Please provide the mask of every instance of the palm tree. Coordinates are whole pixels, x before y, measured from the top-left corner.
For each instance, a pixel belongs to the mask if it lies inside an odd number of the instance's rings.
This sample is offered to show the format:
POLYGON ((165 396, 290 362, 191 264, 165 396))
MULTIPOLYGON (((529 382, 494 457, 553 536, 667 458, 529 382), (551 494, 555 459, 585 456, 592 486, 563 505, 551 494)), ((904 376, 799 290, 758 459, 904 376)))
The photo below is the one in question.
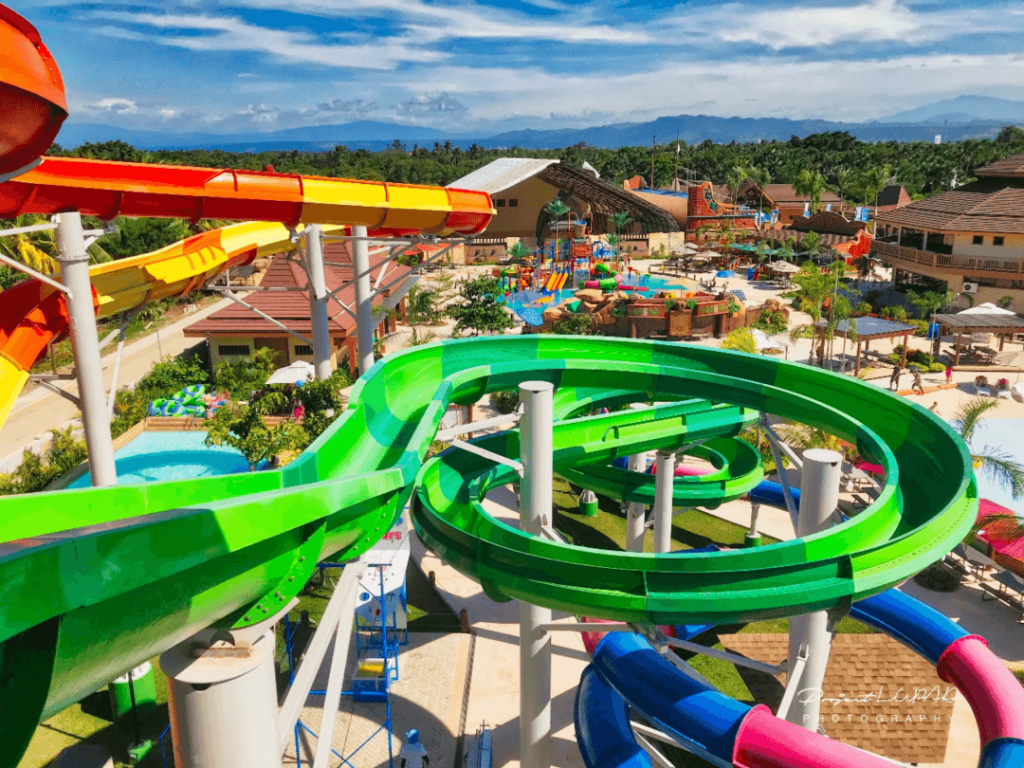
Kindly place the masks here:
MULTIPOLYGON (((545 206, 545 210, 553 219, 557 220, 571 213, 571 209, 565 203, 562 199, 557 197, 545 206)), ((555 244, 553 262, 557 260, 559 249, 559 239, 556 231, 555 236, 555 244)), ((571 237, 571 232, 567 231, 567 236, 571 237)))
MULTIPOLYGON (((753 181, 758 186, 759 190, 763 193, 764 188, 771 183, 771 176, 768 171, 762 168, 752 166, 746 169, 747 177, 753 181)), ((762 205, 763 195, 759 195, 758 200, 759 225, 762 211, 762 205)))
POLYGON ((820 172, 805 169, 801 171, 794 186, 794 191, 800 195, 808 195, 810 203, 810 211, 812 214, 818 211, 821 207, 822 194, 827 188, 826 181, 820 172))
POLYGON ((523 259, 531 254, 531 249, 521 241, 518 241, 507 250, 507 254, 510 259, 512 264, 516 265, 520 264, 523 259))
MULTIPOLYGON (((815 335, 815 328, 811 325, 800 325, 791 329, 788 334, 790 342, 794 344, 800 339, 806 338, 813 339, 815 335)), ((811 350, 808 361, 809 365, 813 364, 814 350, 814 345, 812 341, 811 350)))
POLYGON ((748 171, 744 166, 736 165, 730 169, 726 176, 726 183, 730 190, 733 204, 735 204, 738 188, 749 176, 748 171))
POLYGON ((611 221, 615 230, 614 235, 614 243, 610 237, 607 242, 615 248, 616 263, 618 261, 619 251, 619 246, 621 242, 621 231, 633 221, 627 212, 617 212, 611 215, 611 221))
MULTIPOLYGON (((49 229, 0 238, 0 251, 6 256, 44 275, 51 275, 59 272, 59 265, 55 258, 56 248, 54 230, 49 229)), ((3 228, 21 228, 46 223, 47 217, 25 214, 3 223, 3 228)))
POLYGON ((891 167, 886 165, 869 168, 860 177, 858 186, 860 187, 862 199, 865 205, 870 205, 873 201, 875 205, 875 217, 877 217, 877 203, 878 195, 887 185, 888 181, 892 174, 891 167))
MULTIPOLYGON (((987 448, 980 452, 971 451, 971 456, 974 466, 997 483, 1010 489, 1012 495, 1015 500, 1024 497, 1024 465, 1009 455, 992 448, 987 448)), ((968 446, 984 414, 999 405, 1001 401, 995 399, 976 397, 961 406, 951 423, 968 446)), ((1001 527, 1001 536, 1012 539, 1024 536, 1024 521, 1014 515, 988 515, 975 526, 976 530, 995 521, 1007 521, 1006 525, 1001 527)))

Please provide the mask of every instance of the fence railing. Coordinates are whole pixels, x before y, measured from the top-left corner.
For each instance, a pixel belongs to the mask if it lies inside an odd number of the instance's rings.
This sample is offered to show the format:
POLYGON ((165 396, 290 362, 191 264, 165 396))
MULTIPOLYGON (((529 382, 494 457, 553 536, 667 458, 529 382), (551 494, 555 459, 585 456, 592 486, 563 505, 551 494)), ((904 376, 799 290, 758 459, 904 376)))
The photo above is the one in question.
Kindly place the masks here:
POLYGON ((877 241, 872 242, 872 252, 879 256, 939 268, 945 271, 970 272, 997 272, 1011 274, 1024 274, 1024 258, 999 258, 949 255, 877 241))

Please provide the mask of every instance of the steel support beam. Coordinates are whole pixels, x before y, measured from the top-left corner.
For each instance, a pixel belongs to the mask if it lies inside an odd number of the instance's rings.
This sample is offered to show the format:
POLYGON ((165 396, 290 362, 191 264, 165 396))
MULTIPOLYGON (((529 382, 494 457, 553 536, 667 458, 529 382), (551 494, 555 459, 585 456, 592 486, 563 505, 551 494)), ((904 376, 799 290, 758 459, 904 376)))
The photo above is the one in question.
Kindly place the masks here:
MULTIPOLYGON (((520 765, 524 768, 550 768, 551 712, 551 635, 541 627, 552 622, 552 610, 520 602, 520 765)), ((552 507, 553 455, 553 384, 542 381, 530 381, 520 384, 520 398, 525 407, 521 423, 520 456, 524 471, 520 494, 520 529, 526 533, 539 537, 542 527, 549 526, 552 507)))
POLYGON ((308 278, 308 296, 310 305, 314 363, 317 380, 326 381, 332 375, 331 360, 331 344, 327 304, 328 296, 324 266, 322 231, 321 225, 310 225, 303 233, 305 241, 304 256, 306 263, 308 278))
POLYGON ((80 214, 76 211, 60 214, 55 234, 62 281, 70 292, 66 295, 82 416, 89 458, 91 480, 94 487, 114 486, 117 481, 106 401, 97 328, 92 300, 92 288, 89 276, 89 258, 86 252, 80 214))
MULTIPOLYGON (((796 679, 795 670, 799 658, 806 657, 802 676, 794 684, 800 686, 800 692, 810 695, 797 695, 785 719, 816 733, 819 724, 820 710, 820 695, 812 695, 821 690, 829 655, 831 637, 827 611, 817 611, 812 613, 793 617, 790 621, 789 641, 790 679, 796 679)), ((833 512, 837 509, 842 468, 842 455, 837 452, 825 449, 804 450, 799 521, 796 533, 801 539, 828 528, 833 512)))
POLYGON ((671 551, 673 507, 673 487, 676 464, 676 453, 669 451, 658 451, 656 457, 655 497, 654 504, 654 535, 653 552, 658 553, 666 553, 671 551))
POLYGON ((366 226, 354 226, 352 230, 353 234, 352 254, 356 302, 357 345, 358 371, 360 375, 365 374, 374 363, 373 338, 374 329, 372 307, 372 292, 370 282, 369 252, 366 226))

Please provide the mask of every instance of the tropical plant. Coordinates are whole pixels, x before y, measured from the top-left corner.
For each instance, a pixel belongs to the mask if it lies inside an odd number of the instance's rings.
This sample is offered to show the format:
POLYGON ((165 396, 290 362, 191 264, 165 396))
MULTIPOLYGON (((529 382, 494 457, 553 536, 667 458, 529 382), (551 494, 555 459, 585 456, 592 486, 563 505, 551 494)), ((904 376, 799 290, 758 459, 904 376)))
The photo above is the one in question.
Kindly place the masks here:
POLYGON ((828 188, 825 180, 820 171, 805 169, 800 172, 794 185, 794 191, 799 195, 805 195, 809 197, 810 207, 810 211, 812 214, 821 209, 822 193, 828 188))
POLYGON ((468 281, 463 285, 460 294, 463 303, 450 306, 445 311, 448 316, 457 322, 452 333, 456 337, 464 331, 471 330, 475 336, 481 333, 502 331, 513 327, 513 320, 503 305, 496 302, 495 298, 500 292, 500 284, 496 279, 488 277, 480 277, 468 281))
POLYGON ((234 362, 221 362, 215 370, 214 381, 218 388, 229 392, 237 399, 248 399, 250 393, 263 387, 269 377, 277 367, 276 353, 268 347, 261 347, 250 356, 234 362))
MULTIPOLYGON (((1010 455, 990 447, 978 452, 971 451, 972 460, 981 471, 998 484, 1009 489, 1014 499, 1024 498, 1024 464, 1017 461, 1010 455)), ((962 404, 950 423, 969 447, 983 416, 989 411, 999 406, 1002 401, 993 398, 976 397, 962 404)), ((1023 528, 1018 535, 1024 535, 1023 528)))
MULTIPOLYGON (((571 210, 561 198, 557 197, 546 205, 544 210, 553 220, 557 221, 563 216, 567 217, 567 225, 569 215, 571 214, 571 210)), ((557 234, 555 234, 554 246, 554 258, 557 259, 559 252, 559 239, 557 234)), ((571 239, 572 235, 571 230, 571 225, 567 230, 567 238, 571 239)))
POLYGON ((905 322, 910 318, 905 308, 898 306, 888 306, 883 308, 879 314, 883 317, 898 322, 905 322))
POLYGON ((757 354, 757 344, 749 328, 744 327, 735 329, 728 334, 721 344, 721 349, 733 350, 743 352, 750 354, 757 354))
POLYGON ((338 392, 349 386, 352 381, 341 368, 335 370, 329 379, 307 382, 301 387, 296 388, 294 396, 303 406, 302 426, 311 442, 323 433, 344 410, 344 405, 338 392))
POLYGON ((11 474, 0 474, 0 496, 36 492, 44 489, 53 481, 77 466, 87 458, 86 442, 73 439, 73 427, 62 429, 51 430, 50 444, 41 456, 26 449, 23 453, 21 463, 11 474))
POLYGON ((768 336, 788 331, 788 318, 780 312, 775 310, 766 308, 762 311, 757 320, 751 327, 764 331, 768 336))
POLYGON ((507 254, 512 264, 520 264, 523 259, 531 255, 531 250, 526 244, 521 241, 518 241, 507 249, 507 254))
POLYGON ((422 289, 417 284, 410 288, 406 298, 406 317, 411 325, 437 325, 441 322, 442 313, 437 307, 439 297, 436 291, 422 289))
POLYGON ((588 313, 580 313, 571 315, 561 320, 555 322, 552 326, 552 332, 556 334, 565 335, 590 335, 592 328, 593 317, 588 313))
POLYGON ((227 446, 239 451, 245 457, 251 472, 263 461, 271 459, 287 450, 300 448, 309 442, 309 434, 301 427, 288 421, 269 426, 265 421, 262 410, 258 403, 250 406, 232 404, 219 408, 214 416, 206 422, 207 436, 204 441, 207 446, 227 446))
POLYGON ((920 319, 929 320, 930 316, 939 310, 954 303, 957 294, 950 290, 940 292, 938 291, 927 291, 921 294, 911 290, 906 293, 907 300, 916 307, 919 313, 920 319))
POLYGON ((819 255, 821 242, 821 238, 818 233, 811 231, 805 234, 801 241, 800 245, 803 250, 812 257, 819 255))
POLYGON ((499 413, 504 414, 512 413, 517 409, 519 402, 519 392, 516 390, 502 390, 491 393, 491 404, 499 413))
MULTIPOLYGON (((39 273, 46 275, 59 273, 59 265, 55 258, 56 254, 56 247, 53 228, 38 231, 18 234, 0 238, 0 252, 9 258, 19 262, 39 273)), ((47 223, 47 217, 32 215, 21 215, 12 220, 0 221, 0 228, 23 228, 47 223)))
POLYGON ((1005 295, 1000 297, 998 301, 998 306, 1004 309, 1008 309, 1013 303, 1013 297, 1009 295, 1005 295))
MULTIPOLYGON (((799 339, 812 339, 817 335, 813 325, 800 325, 790 329, 788 336, 791 343, 796 344, 799 339)), ((808 365, 813 364, 814 346, 812 342, 811 351, 808 360, 808 365)))
POLYGON ((737 192, 739 187, 749 176, 748 170, 744 167, 740 165, 735 165, 730 169, 726 175, 726 183, 730 190, 732 202, 735 203, 737 192))
POLYGON ((616 212, 610 216, 616 235, 621 235, 621 232, 633 221, 629 214, 625 212, 616 212))

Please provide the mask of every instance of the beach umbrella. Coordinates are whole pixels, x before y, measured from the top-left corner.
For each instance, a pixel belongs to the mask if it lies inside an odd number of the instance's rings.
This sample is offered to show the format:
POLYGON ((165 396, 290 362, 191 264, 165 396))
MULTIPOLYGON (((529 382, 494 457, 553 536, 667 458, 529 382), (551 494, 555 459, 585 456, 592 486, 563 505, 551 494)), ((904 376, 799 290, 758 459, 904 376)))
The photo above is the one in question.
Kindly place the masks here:
POLYGON ((308 362, 299 360, 289 365, 276 370, 268 379, 266 384, 270 385, 277 384, 285 385, 290 384, 296 384, 315 379, 315 369, 314 365, 308 362))

